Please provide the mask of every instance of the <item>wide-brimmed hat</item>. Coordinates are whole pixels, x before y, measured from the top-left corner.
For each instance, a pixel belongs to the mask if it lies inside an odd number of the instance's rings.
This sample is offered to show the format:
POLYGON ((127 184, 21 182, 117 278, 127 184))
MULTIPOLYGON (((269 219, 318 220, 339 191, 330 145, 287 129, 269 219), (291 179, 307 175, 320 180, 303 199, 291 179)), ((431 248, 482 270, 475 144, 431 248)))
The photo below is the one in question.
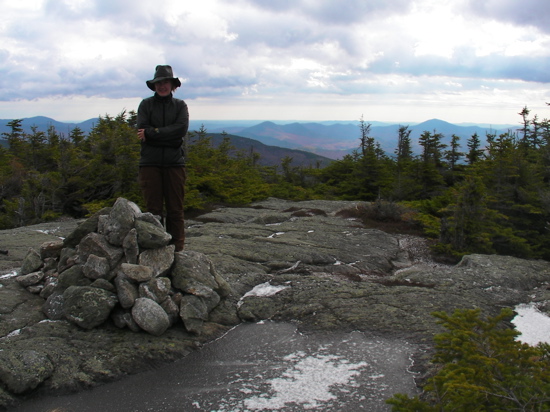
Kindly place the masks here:
POLYGON ((173 76, 172 66, 168 65, 157 65, 155 69, 154 79, 146 81, 147 86, 153 91, 155 91, 155 83, 163 80, 167 80, 167 79, 171 80, 175 87, 181 87, 181 81, 173 76))

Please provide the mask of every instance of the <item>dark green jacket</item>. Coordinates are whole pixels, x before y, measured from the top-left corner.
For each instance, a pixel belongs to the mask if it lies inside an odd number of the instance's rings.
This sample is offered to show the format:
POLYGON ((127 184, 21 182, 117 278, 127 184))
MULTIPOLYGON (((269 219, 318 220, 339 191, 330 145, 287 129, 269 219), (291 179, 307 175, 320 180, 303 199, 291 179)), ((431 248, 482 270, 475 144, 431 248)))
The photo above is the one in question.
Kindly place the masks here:
POLYGON ((141 143, 141 153, 139 166, 157 166, 164 167, 181 166, 185 165, 185 160, 183 148, 183 140, 188 130, 189 124, 189 118, 188 107, 184 101, 170 96, 164 98, 156 95, 142 100, 139 106, 137 116, 137 125, 138 129, 145 129, 146 141, 141 143))

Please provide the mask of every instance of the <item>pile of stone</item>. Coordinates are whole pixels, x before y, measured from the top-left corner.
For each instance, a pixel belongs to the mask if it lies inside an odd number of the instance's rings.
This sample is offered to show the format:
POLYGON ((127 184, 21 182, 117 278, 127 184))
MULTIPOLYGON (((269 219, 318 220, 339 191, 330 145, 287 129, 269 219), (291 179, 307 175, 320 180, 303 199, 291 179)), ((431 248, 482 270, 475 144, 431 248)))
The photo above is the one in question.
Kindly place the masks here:
POLYGON ((154 335, 160 335, 181 319, 188 332, 199 334, 210 313, 230 291, 228 283, 217 273, 210 260, 203 254, 191 251, 175 252, 174 246, 170 244, 171 238, 157 218, 149 213, 142 213, 136 204, 120 197, 112 207, 103 209, 82 223, 65 239, 42 244, 39 251, 30 248, 25 258, 17 278, 19 284, 45 299, 43 311, 48 318, 54 320, 65 319, 85 329, 97 327, 110 319, 119 327, 138 331, 143 330, 154 335))

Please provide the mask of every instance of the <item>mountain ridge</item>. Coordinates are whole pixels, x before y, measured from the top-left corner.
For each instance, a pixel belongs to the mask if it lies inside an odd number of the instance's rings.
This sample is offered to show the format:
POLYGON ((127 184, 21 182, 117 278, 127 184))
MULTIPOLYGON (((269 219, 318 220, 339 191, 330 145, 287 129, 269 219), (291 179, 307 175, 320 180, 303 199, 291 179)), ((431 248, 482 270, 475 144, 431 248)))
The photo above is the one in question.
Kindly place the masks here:
MULTIPOLYGON (((359 121, 328 121, 318 122, 304 121, 278 122, 267 120, 263 121, 243 120, 215 120, 211 121, 199 120, 191 120, 190 125, 190 130, 194 131, 204 127, 208 134, 217 133, 227 133, 232 135, 255 140, 267 146, 310 152, 331 159, 338 159, 352 152, 359 147, 360 137, 359 121)), ((493 133, 497 134, 520 129, 520 125, 498 125, 487 127, 469 124, 461 125, 450 123, 440 119, 431 119, 415 124, 405 123, 364 122, 371 125, 369 135, 375 138, 385 152, 391 154, 395 151, 399 127, 403 125, 409 127, 413 151, 417 153, 421 150, 417 140, 424 131, 440 133, 444 135, 442 142, 448 145, 453 134, 460 137, 460 144, 462 148, 466 148, 466 141, 476 132, 484 145, 486 133, 493 133)), ((22 126, 25 132, 30 133, 33 127, 45 132, 52 126, 61 134, 68 135, 76 126, 86 134, 93 128, 98 118, 89 119, 79 123, 72 123, 60 122, 45 116, 37 116, 22 119, 22 126)), ((11 129, 6 125, 14 119, 0 119, 0 133, 9 133, 11 129)))

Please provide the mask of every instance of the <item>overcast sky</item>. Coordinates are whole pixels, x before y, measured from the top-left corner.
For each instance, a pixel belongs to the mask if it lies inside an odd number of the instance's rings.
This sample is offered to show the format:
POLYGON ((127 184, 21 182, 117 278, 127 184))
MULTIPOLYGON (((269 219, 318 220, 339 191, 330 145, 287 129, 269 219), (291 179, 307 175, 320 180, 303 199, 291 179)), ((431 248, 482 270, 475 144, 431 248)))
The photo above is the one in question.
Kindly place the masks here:
POLYGON ((187 101, 192 119, 331 120, 357 120, 362 116, 368 121, 417 122, 435 118, 457 123, 464 122, 515 124, 521 120, 517 113, 525 106, 542 118, 550 117, 550 53, 550 0, 166 0, 159 2, 145 0, 0 0, 0 118, 20 118, 43 115, 63 121, 80 121, 106 114, 115 115, 124 110, 135 110, 141 98, 151 95, 144 82, 152 78, 156 64, 171 64, 183 84, 175 95, 187 101))

